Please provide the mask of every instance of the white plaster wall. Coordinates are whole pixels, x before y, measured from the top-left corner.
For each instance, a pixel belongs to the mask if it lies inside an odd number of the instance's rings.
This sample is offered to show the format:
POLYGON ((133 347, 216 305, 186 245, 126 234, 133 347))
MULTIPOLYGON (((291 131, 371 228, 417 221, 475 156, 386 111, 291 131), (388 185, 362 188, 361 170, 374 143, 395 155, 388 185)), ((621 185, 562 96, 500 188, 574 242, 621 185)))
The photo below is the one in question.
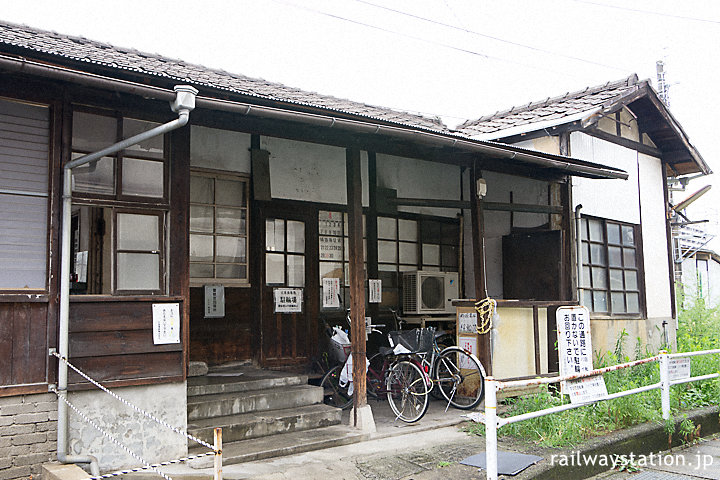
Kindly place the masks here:
MULTIPOLYGON (((263 136, 261 140, 261 148, 270 152, 269 162, 271 190, 272 198, 345 205, 347 201, 346 166, 346 149, 338 147, 283 139, 279 138, 263 136)), ((363 206, 368 206, 368 186, 367 153, 361 152, 361 169, 363 196, 363 206)))
POLYGON ((660 159, 640 153, 638 153, 640 198, 641 202, 641 228, 643 240, 643 250, 648 318, 660 317, 669 319, 672 315, 670 276, 668 260, 670 253, 668 249, 665 216, 662 167, 660 159))
POLYGON ((251 159, 250 155, 251 135, 246 133, 217 129, 199 126, 191 126, 191 166, 215 169, 249 174, 251 170, 251 159))
POLYGON ((545 153, 559 155, 559 136, 545 136, 519 142, 512 144, 515 146, 522 148, 530 149, 545 153))
MULTIPOLYGON (((381 154, 377 154, 376 158, 378 187, 391 189, 395 189, 399 198, 437 199, 446 200, 460 200, 461 196, 460 185, 460 167, 452 165, 381 154)), ((454 218, 460 213, 459 209, 421 207, 399 207, 398 211, 454 218)))
POLYGON ((609 180, 588 179, 579 177, 573 177, 573 187, 572 191, 573 207, 583 204, 582 214, 595 216, 613 220, 636 224, 640 224, 640 201, 638 189, 638 152, 579 132, 572 132, 570 138, 570 153, 571 157, 619 168, 627 172, 629 176, 628 180, 613 179, 609 180))
MULTIPOLYGON (((188 443, 186 438, 141 415, 104 392, 95 390, 83 392, 71 392, 67 399, 83 413, 112 436, 148 462, 153 463, 181 458, 187 455, 188 443)), ((183 430, 187 429, 187 417, 186 382, 178 383, 132 387, 117 388, 112 390, 131 403, 171 425, 183 430)), ((80 418, 76 413, 70 410, 69 431, 69 454, 97 456, 102 472, 140 466, 139 462, 104 437, 93 427, 80 418)))

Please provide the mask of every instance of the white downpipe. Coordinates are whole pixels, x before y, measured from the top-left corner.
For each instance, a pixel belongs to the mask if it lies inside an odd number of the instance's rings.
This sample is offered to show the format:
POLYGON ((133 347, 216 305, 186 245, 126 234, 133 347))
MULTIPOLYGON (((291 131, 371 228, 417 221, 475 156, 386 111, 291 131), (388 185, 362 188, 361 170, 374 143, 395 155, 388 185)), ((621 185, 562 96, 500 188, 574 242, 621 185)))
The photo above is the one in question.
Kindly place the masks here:
POLYGON ((487 480, 497 480, 498 476, 497 453, 497 399, 496 395, 497 389, 497 381, 492 377, 486 377, 485 382, 485 422, 486 430, 486 464, 487 480))
MULTIPOLYGON (((189 113, 195 108, 195 97, 199 91, 190 86, 175 86, 176 98, 171 104, 171 109, 178 114, 178 118, 169 122, 129 138, 103 149, 68 162, 64 167, 63 176, 61 247, 60 292, 58 352, 62 358, 67 359, 69 355, 69 316, 71 233, 72 195, 72 169, 115 153, 153 137, 161 135, 186 125, 189 119, 189 113)), ((68 412, 66 403, 59 399, 58 404, 57 452, 58 461, 62 463, 89 463, 93 476, 99 475, 99 466, 96 458, 92 456, 67 455, 68 426, 68 412)), ((58 395, 67 396, 67 386, 68 368, 66 362, 58 361, 58 395)))

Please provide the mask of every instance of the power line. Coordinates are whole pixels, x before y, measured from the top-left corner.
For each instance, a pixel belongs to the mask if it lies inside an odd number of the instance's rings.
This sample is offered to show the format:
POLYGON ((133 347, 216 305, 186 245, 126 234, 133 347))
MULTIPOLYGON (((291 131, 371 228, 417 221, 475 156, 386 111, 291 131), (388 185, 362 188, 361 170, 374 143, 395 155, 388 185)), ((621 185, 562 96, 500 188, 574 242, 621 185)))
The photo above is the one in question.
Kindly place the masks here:
POLYGON ((407 12, 380 5, 364 0, 352 0, 358 3, 369 5, 374 7, 427 22, 467 33, 476 36, 491 39, 499 42, 548 54, 608 68, 621 71, 628 71, 629 69, 606 64, 599 62, 540 48, 525 44, 482 33, 454 25, 441 22, 407 12))
POLYGON ((573 0, 573 1, 606 8, 610 8, 640 13, 666 17, 671 18, 715 24, 720 24, 720 21, 695 17, 686 16, 671 14, 649 10, 613 5, 587 0, 573 0))

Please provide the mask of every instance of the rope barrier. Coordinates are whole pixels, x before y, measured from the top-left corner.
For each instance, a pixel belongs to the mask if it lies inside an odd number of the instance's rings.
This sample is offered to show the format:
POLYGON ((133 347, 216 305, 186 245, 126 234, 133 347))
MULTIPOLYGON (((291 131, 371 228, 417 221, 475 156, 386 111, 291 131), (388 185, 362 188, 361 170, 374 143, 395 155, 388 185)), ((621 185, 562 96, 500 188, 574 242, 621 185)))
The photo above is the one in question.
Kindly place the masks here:
POLYGON ((496 308, 497 302, 493 299, 488 297, 475 303, 475 309, 477 313, 477 334, 482 335, 491 331, 492 327, 492 321, 496 308))

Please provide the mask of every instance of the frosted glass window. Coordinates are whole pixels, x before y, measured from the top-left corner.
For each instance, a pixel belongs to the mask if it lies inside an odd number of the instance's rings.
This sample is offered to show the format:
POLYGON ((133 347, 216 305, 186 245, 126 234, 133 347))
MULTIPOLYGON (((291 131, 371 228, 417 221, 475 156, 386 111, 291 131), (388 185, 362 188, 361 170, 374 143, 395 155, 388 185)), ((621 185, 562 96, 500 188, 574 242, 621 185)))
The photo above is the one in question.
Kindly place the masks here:
POLYGON ((622 250, 620 247, 616 247, 610 246, 608 249, 608 260, 609 266, 614 267, 622 267, 622 250))
POLYGON ((285 258, 283 254, 266 253, 266 285, 280 285, 285 283, 285 258))
POLYGON ((219 236, 216 239, 216 261, 224 263, 244 263, 246 259, 245 243, 243 239, 237 237, 219 236))
POLYGON ((378 234, 378 238, 382 239, 391 240, 397 239, 397 224, 395 218, 379 217, 377 219, 378 234))
POLYGON ((190 263, 190 276, 197 278, 210 278, 214 277, 213 264, 190 263))
POLYGON ((118 244, 117 246, 119 250, 159 250, 159 217, 156 215, 145 215, 120 213, 117 215, 118 235, 118 244))
POLYGON ((214 210, 212 207, 208 207, 195 205, 191 205, 190 210, 190 230, 194 232, 213 233, 214 229, 214 210))
POLYGON ((162 198, 164 194, 164 165, 162 162, 145 160, 130 158, 123 158, 122 185, 122 194, 125 195, 145 197, 162 198))
POLYGON ((117 142, 117 119, 113 117, 98 115, 77 111, 73 113, 72 141, 73 149, 84 151, 88 153, 100 150, 117 142))
MULTIPOLYGON (((129 147, 124 151, 124 155, 131 154, 140 155, 144 157, 163 159, 163 147, 164 139, 163 135, 155 136, 129 147)), ((134 119, 126 118, 123 121, 123 139, 129 138, 138 134, 146 132, 160 125, 158 123, 134 119)))
POLYGON ((190 192, 190 201, 193 203, 214 204, 214 182, 213 178, 191 175, 190 192))
POLYGON ((597 241, 601 242, 604 240, 602 224, 600 221, 594 220, 589 220, 589 237, 591 241, 597 241))
POLYGON ((216 277, 223 279, 228 279, 247 278, 247 269, 246 265, 236 264, 217 264, 216 269, 216 277))
POLYGON ((206 262, 210 262, 214 261, 213 237, 205 235, 194 235, 190 234, 190 257, 193 261, 206 262))
POLYGON ((622 313, 626 312, 625 303, 625 295, 621 292, 611 292, 611 305, 613 313, 622 313))
POLYGON ((159 254, 131 253, 118 253, 117 258, 117 290, 160 290, 159 275, 159 266, 160 258, 159 254))
POLYGON ((216 207, 217 225, 216 229, 217 233, 226 234, 240 234, 244 235, 246 232, 246 227, 245 210, 222 207, 216 207))
POLYGON ((285 251, 285 223, 283 220, 275 219, 266 219, 266 250, 271 251, 285 251))
POLYGON ((417 257, 417 244, 415 243, 399 242, 399 263, 404 264, 408 264, 417 265, 418 258, 417 257))
POLYGON ((609 244, 621 244, 621 235, 620 231, 621 227, 619 224, 607 224, 607 236, 608 234, 607 240, 609 244))
MULTIPOLYGON (((76 167, 72 170, 73 180, 73 191, 95 194, 107 195, 111 195, 115 193, 115 162, 113 158, 109 157, 103 157, 98 160, 87 164, 76 167)), ((73 153, 73 159, 80 158, 82 154, 73 153)))
POLYGON ((623 290, 623 271, 620 269, 609 269, 610 277, 610 290, 623 290))
POLYGON ((592 284, 593 288, 599 288, 603 289, 607 288, 606 271, 604 268, 598 268, 594 267, 592 270, 592 284))
POLYGON ((292 287, 305 287, 305 260, 304 256, 298 255, 288 255, 287 260, 287 286, 292 287))
POLYGON ((224 179, 218 179, 216 182, 216 199, 215 203, 219 205, 236 206, 245 206, 246 202, 245 195, 245 182, 236 181, 232 181, 224 179))
POLYGON ((432 266, 440 266, 440 245, 426 244, 422 244, 422 256, 423 266, 429 265, 432 266))
POLYGON ((295 221, 287 221, 287 251, 294 253, 305 253, 305 226, 303 222, 295 221))
POLYGON ((417 221, 412 220, 398 219, 398 228, 399 232, 398 234, 399 240, 403 241, 417 241, 417 221))
POLYGON ((607 312, 607 292, 601 291, 594 291, 593 296, 594 310, 598 312, 607 312))
POLYGON ((396 243, 389 241, 378 241, 378 262, 389 263, 397 263, 397 256, 396 243))
POLYGON ((625 279, 625 287, 629 290, 637 290, 638 288, 637 276, 637 272, 633 271, 624 271, 625 279))

